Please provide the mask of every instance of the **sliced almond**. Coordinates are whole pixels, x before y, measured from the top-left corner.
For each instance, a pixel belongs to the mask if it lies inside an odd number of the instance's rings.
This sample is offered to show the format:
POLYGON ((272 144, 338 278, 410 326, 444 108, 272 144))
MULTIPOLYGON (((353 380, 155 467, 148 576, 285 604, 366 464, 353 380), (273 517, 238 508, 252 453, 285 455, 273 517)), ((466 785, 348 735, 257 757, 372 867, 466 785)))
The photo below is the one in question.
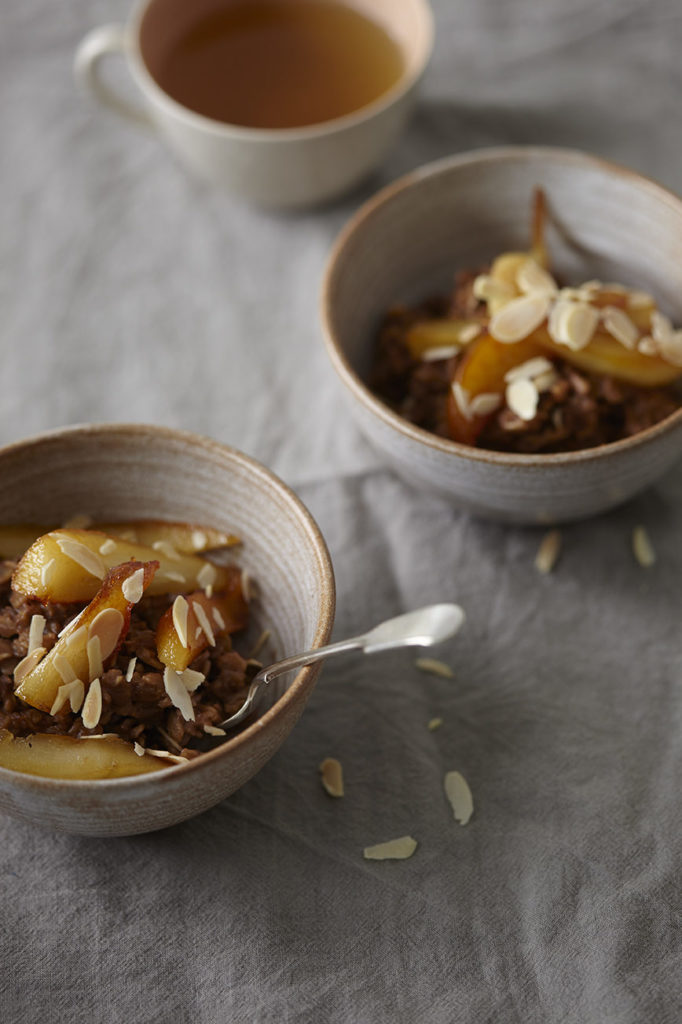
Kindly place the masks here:
POLYGON ((504 379, 507 383, 517 379, 534 379, 542 374, 553 370, 553 365, 550 360, 542 356, 537 356, 526 361, 514 367, 505 374, 504 379))
POLYGON ((187 692, 192 693, 205 681, 205 675, 198 671, 189 668, 177 673, 181 680, 187 692))
POLYGON ((578 351, 586 347, 590 342, 598 325, 600 314, 597 308, 585 302, 572 302, 560 300, 553 308, 548 321, 548 331, 553 340, 559 344, 565 345, 574 351, 578 351))
POLYGON ((55 570, 56 562, 55 558, 51 558, 41 569, 41 584, 44 586, 48 586, 54 574, 55 570))
POLYGON ((510 301, 516 297, 516 293, 514 289, 510 284, 494 278, 489 275, 480 275, 474 279, 472 290, 474 297, 480 301, 488 303, 505 303, 510 301))
POLYGON ((451 667, 442 661, 436 659, 425 657, 415 659, 415 665, 420 671, 445 678, 454 678, 454 673, 451 667))
POLYGON ((226 730, 217 726, 208 724, 203 727, 206 734, 213 736, 226 736, 226 730))
POLYGON ((482 333, 482 325, 472 322, 464 325, 459 332, 459 340, 464 345, 468 345, 482 333))
POLYGON ((192 609, 200 626, 206 637, 210 646, 215 646, 215 637, 214 632, 207 614, 204 608, 199 601, 192 601, 192 609))
POLYGON ((521 419, 527 422, 533 420, 537 412, 539 393, 534 383, 530 380, 523 378, 512 381, 506 387, 506 402, 509 409, 521 419))
POLYGON ((639 290, 630 290, 627 295, 626 301, 628 308, 635 310, 643 309, 654 306, 654 299, 649 293, 639 290))
POLYGON ((487 416, 493 413, 502 405, 503 400, 500 394, 490 393, 478 393, 471 399, 469 407, 473 416, 487 416))
POLYGON ((671 320, 659 311, 657 310, 651 314, 651 335, 655 341, 662 345, 670 339, 673 333, 673 328, 671 320))
POLYGON ((116 542, 112 538, 108 538, 99 546, 99 553, 104 556, 110 554, 116 550, 116 542))
POLYGON ((53 704, 50 710, 51 715, 57 714, 64 706, 69 701, 72 713, 77 713, 80 709, 83 703, 84 695, 84 685, 82 681, 76 679, 59 687, 53 704))
POLYGON ((181 557, 179 553, 170 541, 162 539, 155 541, 152 545, 153 549, 158 551, 169 559, 175 561, 181 560, 181 557))
POLYGON ((555 565, 559 556, 561 547, 561 535, 560 531, 555 529, 546 533, 542 540, 537 552, 535 559, 535 567, 541 574, 547 574, 551 572, 555 565))
POLYGON ((204 589, 215 584, 217 576, 217 572, 214 565, 207 561, 202 567, 197 574, 197 581, 200 588, 204 589))
POLYGON ((70 558, 78 564, 87 572, 100 579, 104 579, 106 572, 106 567, 102 559, 97 552, 92 551, 83 544, 78 541, 68 537, 57 537, 57 543, 63 554, 70 558))
POLYGON ((214 607, 212 611, 213 618, 219 630, 225 630, 226 624, 222 615, 217 607, 214 607))
POLYGON ((336 758, 325 758, 318 768, 321 774, 321 781, 324 789, 331 797, 340 798, 344 796, 343 772, 341 764, 336 758))
POLYGON ((637 345, 637 349, 640 353, 651 356, 658 356, 660 353, 660 345, 652 337, 647 335, 640 339, 637 345))
POLYGON ((46 653, 46 649, 41 646, 34 649, 18 662, 14 670, 13 676, 15 684, 19 685, 23 680, 39 663, 46 653))
POLYGON ((527 294, 538 293, 553 295, 557 293, 558 289, 557 283, 551 275, 533 258, 527 258, 520 266, 517 272, 516 279, 517 285, 521 291, 527 294))
POLYGON ((75 681, 77 676, 69 660, 64 654, 59 653, 54 655, 53 661, 54 667, 64 683, 69 683, 75 681))
POLYGON ((178 709, 186 721, 195 721, 195 714, 191 699, 182 679, 180 675, 167 666, 164 670, 163 678, 165 691, 174 707, 178 709))
POLYGON ((464 417, 469 421, 473 419, 473 414, 470 408, 469 393, 458 381, 454 381, 451 386, 453 396, 457 407, 464 417))
POLYGON ((559 379, 558 374, 553 369, 533 378, 533 382, 538 392, 541 393, 550 390, 559 379))
POLYGON ((462 775, 457 771, 452 771, 445 774, 444 785, 446 796, 451 805, 455 820, 465 826, 469 821, 473 813, 473 798, 468 784, 462 775))
POLYGON ((135 754, 141 757, 145 755, 145 748, 139 742, 135 742, 133 747, 135 754))
POLYGON ((173 754, 167 751, 148 748, 144 750, 147 755, 166 760, 172 763, 177 764, 186 763, 189 759, 185 756, 173 754))
POLYGON ((28 649, 27 653, 30 654, 35 650, 43 646, 43 642, 44 630, 46 622, 46 618, 42 615, 38 614, 34 614, 31 619, 29 630, 28 645, 28 649))
POLYGON ((125 677, 128 682, 132 681, 137 660, 137 656, 133 656, 129 661, 126 671, 125 677))
POLYGON ((95 728, 99 723, 102 711, 102 694, 100 680, 97 678, 91 682, 81 710, 81 716, 84 726, 89 729, 95 728))
POLYGON ((407 859, 412 856, 416 849, 418 844, 411 836, 404 836, 393 840, 365 848, 363 851, 363 858, 370 860, 398 860, 407 859))
POLYGON ((634 528, 632 536, 632 546, 635 557, 641 567, 650 568, 656 563, 656 554, 648 534, 644 526, 639 525, 634 528))
POLYGON ((189 606, 187 601, 182 595, 178 595, 175 600, 172 609, 172 620, 179 639, 183 647, 188 648, 189 645, 188 638, 187 626, 189 606))
POLYGON ((103 662, 101 650, 101 643, 99 635, 94 635, 89 638, 86 648, 88 663, 89 679, 92 680, 99 677, 103 674, 103 662))
POLYGON ((126 600, 133 604, 137 604, 140 600, 144 592, 144 578, 145 572, 144 568, 140 568, 124 581, 122 585, 122 593, 126 600))
POLYGON ((117 608, 106 608, 97 614, 90 624, 88 632, 89 639, 97 635, 100 641, 102 661, 106 661, 115 649, 119 643, 125 622, 123 614, 117 608))
POLYGON ((548 295, 532 293, 512 300, 492 317, 489 324, 489 332, 493 338, 503 343, 514 343, 526 338, 542 324, 549 312, 552 298, 548 295))
POLYGON ((452 358, 460 352, 459 346, 455 345, 450 345, 446 346, 442 346, 425 349, 421 355, 421 362, 433 362, 452 358))
POLYGON ((601 318, 606 331, 627 349, 634 350, 640 335, 639 329, 630 317, 623 310, 613 306, 607 306, 602 309, 601 318))

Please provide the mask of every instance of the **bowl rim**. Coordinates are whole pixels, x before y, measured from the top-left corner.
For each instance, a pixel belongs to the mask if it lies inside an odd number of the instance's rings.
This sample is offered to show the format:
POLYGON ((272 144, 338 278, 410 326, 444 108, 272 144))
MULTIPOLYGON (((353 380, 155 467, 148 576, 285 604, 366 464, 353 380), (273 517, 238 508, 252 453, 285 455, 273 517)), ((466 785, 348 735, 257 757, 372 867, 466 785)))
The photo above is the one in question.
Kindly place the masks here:
MULTIPOLYGON (((322 593, 311 648, 322 646, 329 641, 333 625, 336 603, 334 570, 326 542, 312 515, 295 492, 274 473, 257 460, 232 446, 200 434, 154 424, 111 423, 81 424, 49 430, 0 446, 0 460, 7 454, 16 455, 29 448, 53 440, 99 436, 128 438, 143 434, 191 445, 220 455, 242 465, 255 475, 272 485, 293 511, 303 527, 314 552, 321 579, 322 593)), ((319 671, 319 665, 311 665, 300 670, 282 695, 276 702, 241 731, 200 756, 183 764, 172 764, 153 772, 117 778, 77 780, 45 777, 0 767, 0 779, 7 778, 30 788, 50 790, 67 788, 83 792, 94 789, 98 792, 112 787, 121 790, 142 788, 154 779, 170 781, 208 767, 222 757, 231 756, 257 734, 270 727, 294 700, 313 683, 319 671)))
POLYGON ((682 215, 682 199, 669 189, 643 174, 604 158, 580 150, 550 146, 518 146, 486 147, 444 157, 420 166, 382 188, 359 208, 339 233, 331 249, 324 272, 320 297, 320 313, 326 350, 336 372, 355 399, 384 424, 411 440, 443 454, 459 456, 471 461, 507 467, 542 467, 589 462, 647 445, 677 426, 682 426, 682 406, 658 423, 631 436, 590 448, 558 453, 517 453, 478 448, 441 437, 411 423, 395 412, 372 392, 352 367, 334 333, 332 300, 338 263, 350 239, 369 227, 374 216, 389 202, 432 178, 476 164, 531 162, 538 159, 596 168, 628 178, 682 215))

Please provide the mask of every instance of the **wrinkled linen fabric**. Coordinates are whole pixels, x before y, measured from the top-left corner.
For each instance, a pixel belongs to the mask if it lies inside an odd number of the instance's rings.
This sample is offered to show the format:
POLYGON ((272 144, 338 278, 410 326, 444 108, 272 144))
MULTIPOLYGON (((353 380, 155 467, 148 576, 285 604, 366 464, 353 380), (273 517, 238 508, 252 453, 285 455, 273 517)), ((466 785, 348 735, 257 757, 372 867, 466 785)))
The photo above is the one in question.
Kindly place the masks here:
MULTIPOLYGON (((114 1022, 352 1024, 486 1022, 674 1024, 682 1018, 680 935, 680 731, 682 726, 680 624, 682 472, 679 467, 646 495, 609 515, 564 529, 561 561, 547 578, 532 566, 542 531, 480 523, 394 477, 355 430, 323 350, 317 314, 319 284, 331 242, 347 218, 376 188, 426 160, 479 146, 512 142, 569 145, 618 159, 682 192, 682 11, 676 0, 476 0, 435 0, 436 46, 414 120, 380 173, 354 194, 323 210, 284 216, 255 211, 189 180, 154 139, 93 108, 73 86, 70 65, 76 42, 90 27, 126 16, 124 0, 22 0, 0 13, 1 176, 0 334, 3 364, 0 440, 5 443, 50 427, 82 421, 149 421, 195 430, 234 444, 268 464, 299 491, 327 537, 338 579, 338 639, 421 603, 456 599, 468 612, 465 630, 436 654, 454 668, 454 679, 423 674, 410 653, 349 659, 327 666, 301 722, 277 756, 243 790, 197 819, 161 833, 109 841, 56 835, 1 817, 0 1016, 4 1022, 114 1022), (471 785, 476 811, 466 828, 456 824, 443 792, 444 774, 458 769, 471 785), (362 847, 406 834, 420 843, 410 861, 364 862, 362 847), (316 766, 329 755, 345 765, 346 797, 333 801, 322 791, 316 766), (645 523, 659 558, 646 572, 631 555, 631 531, 645 523)), ((127 89, 126 72, 112 59, 106 73, 127 89)))

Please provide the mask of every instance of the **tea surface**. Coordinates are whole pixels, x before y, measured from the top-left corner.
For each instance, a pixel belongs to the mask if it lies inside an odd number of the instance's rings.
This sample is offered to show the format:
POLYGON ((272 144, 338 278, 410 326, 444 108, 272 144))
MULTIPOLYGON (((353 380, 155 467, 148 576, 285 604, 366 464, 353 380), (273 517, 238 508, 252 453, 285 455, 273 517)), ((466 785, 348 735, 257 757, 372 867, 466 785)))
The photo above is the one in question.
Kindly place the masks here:
POLYGON ((199 19, 162 57, 154 74, 160 86, 180 104, 207 117, 227 123, 258 128, 282 129, 316 124, 354 112, 377 99, 400 79, 404 66, 401 50, 384 29, 352 8, 334 2, 255 0, 232 4, 199 19))

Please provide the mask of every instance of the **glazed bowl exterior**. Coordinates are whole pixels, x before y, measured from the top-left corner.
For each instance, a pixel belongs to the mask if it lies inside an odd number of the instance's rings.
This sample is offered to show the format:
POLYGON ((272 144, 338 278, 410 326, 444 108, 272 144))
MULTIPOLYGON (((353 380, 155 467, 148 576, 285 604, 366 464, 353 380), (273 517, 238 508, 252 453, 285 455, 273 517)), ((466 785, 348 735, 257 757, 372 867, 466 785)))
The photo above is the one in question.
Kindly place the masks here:
MULTIPOLYGON (((96 520, 155 518, 204 524, 238 534, 244 542, 237 558, 258 586, 251 610, 256 632, 267 626, 272 632, 274 651, 280 656, 324 645, 331 634, 335 603, 334 576, 326 546, 317 526, 297 497, 267 469, 234 449, 196 435, 143 425, 82 426, 53 432, 0 449, 0 477, 12 483, 0 494, 0 522, 60 522, 85 511, 96 520)), ((268 761, 291 732, 315 684, 320 666, 300 670, 280 698, 241 732, 195 760, 153 773, 119 779, 87 781, 54 780, 0 769, 0 811, 55 830, 87 835, 124 835, 157 830, 197 815, 236 791, 268 761)))
POLYGON ((662 187, 633 172, 584 153, 542 147, 505 147, 472 152, 424 166, 388 187, 362 207, 339 237, 329 260, 321 301, 327 348, 359 426, 381 455, 416 487, 445 495, 463 509, 488 518, 526 524, 559 522, 588 517, 622 503, 657 480, 682 454, 682 411, 628 439, 577 452, 537 455, 492 452, 443 439, 410 424, 372 394, 367 385, 375 333, 382 316, 390 306, 450 290, 455 270, 483 266, 501 251, 528 249, 531 194, 537 185, 546 191, 552 222, 548 238, 553 270, 566 284, 596 278, 650 291, 676 324, 682 323, 682 201, 662 187))

